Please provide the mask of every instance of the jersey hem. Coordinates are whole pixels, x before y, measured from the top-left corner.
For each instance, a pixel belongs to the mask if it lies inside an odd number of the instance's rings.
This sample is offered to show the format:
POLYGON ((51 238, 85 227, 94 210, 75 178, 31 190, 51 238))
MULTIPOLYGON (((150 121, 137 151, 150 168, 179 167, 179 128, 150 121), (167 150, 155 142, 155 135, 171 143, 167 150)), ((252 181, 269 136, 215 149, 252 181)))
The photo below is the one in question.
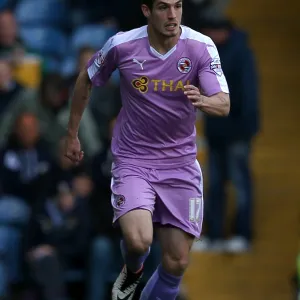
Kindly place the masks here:
POLYGON ((133 165, 139 167, 143 167, 151 169, 173 169, 185 166, 194 163, 196 159, 196 155, 192 154, 194 155, 190 155, 178 158, 172 158, 147 160, 143 159, 135 158, 122 157, 118 156, 118 157, 115 156, 113 160, 114 164, 117 165, 124 164, 128 164, 133 165))

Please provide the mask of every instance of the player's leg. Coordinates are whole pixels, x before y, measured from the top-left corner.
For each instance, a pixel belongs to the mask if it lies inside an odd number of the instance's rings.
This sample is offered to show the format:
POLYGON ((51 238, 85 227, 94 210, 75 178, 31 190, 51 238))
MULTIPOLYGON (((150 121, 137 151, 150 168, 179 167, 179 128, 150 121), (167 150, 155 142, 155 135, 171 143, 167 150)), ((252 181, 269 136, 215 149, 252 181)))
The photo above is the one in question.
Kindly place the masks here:
POLYGON ((155 192, 145 178, 145 170, 138 168, 134 168, 130 166, 113 167, 112 194, 112 203, 114 210, 114 222, 118 223, 121 229, 123 237, 121 241, 121 250, 125 265, 122 271, 118 277, 113 287, 112 296, 112 300, 125 299, 131 300, 140 281, 143 273, 143 265, 145 260, 149 254, 153 236, 152 213, 154 209, 155 196, 155 192))
POLYGON ((159 239, 161 245, 162 251, 162 267, 170 274, 174 276, 182 276, 187 268, 189 261, 189 254, 195 237, 189 234, 178 228, 172 227, 165 227, 163 226, 157 230, 159 239))
POLYGON ((112 300, 127 299, 132 300, 136 289, 143 275, 143 265, 150 251, 150 246, 152 242, 153 231, 152 216, 150 211, 142 209, 137 209, 131 211, 120 217, 119 222, 122 231, 123 237, 121 241, 121 250, 125 265, 114 284, 112 292, 112 300))
POLYGON ((166 227, 162 227, 158 229, 158 236, 162 250, 162 262, 152 276, 142 293, 141 300, 152 300, 163 299, 174 300, 179 292, 180 284, 184 273, 189 263, 189 253, 194 240, 194 237, 178 228, 166 227))
POLYGON ((142 209, 137 209, 129 212, 124 215, 119 219, 119 223, 122 231, 123 238, 121 241, 121 249, 123 258, 126 265, 129 270, 135 273, 139 271, 143 266, 143 264, 148 255, 150 251, 150 247, 152 243, 153 234, 152 215, 150 211, 142 209))
POLYGON ((161 264, 148 282, 142 293, 141 300, 175 299, 179 291, 179 287, 184 272, 187 267, 189 259, 189 253, 195 237, 199 237, 202 229, 203 209, 203 195, 202 176, 199 164, 196 161, 193 165, 171 170, 162 170, 158 171, 155 177, 158 178, 158 182, 151 182, 159 197, 157 200, 153 221, 160 224, 158 232, 162 247, 163 257, 161 264))

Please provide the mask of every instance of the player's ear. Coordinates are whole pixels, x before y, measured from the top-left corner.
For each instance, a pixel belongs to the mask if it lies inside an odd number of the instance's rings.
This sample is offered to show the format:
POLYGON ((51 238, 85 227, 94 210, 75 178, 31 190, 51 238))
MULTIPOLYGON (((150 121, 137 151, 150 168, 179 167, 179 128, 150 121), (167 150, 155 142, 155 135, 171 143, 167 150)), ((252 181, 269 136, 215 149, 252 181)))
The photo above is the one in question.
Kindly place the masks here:
POLYGON ((151 12, 148 6, 144 4, 142 4, 141 7, 143 14, 146 18, 149 18, 151 13, 151 12))

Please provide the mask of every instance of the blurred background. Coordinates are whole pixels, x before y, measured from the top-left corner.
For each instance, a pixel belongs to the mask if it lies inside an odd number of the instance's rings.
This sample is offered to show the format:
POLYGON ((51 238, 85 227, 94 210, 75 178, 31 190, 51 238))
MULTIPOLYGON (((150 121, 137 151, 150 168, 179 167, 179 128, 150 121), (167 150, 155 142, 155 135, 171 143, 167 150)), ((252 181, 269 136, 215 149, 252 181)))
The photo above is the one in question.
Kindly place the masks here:
MULTIPOLYGON (((94 52, 100 49, 108 38, 117 32, 144 25, 145 21, 141 13, 139 0, 124 1, 118 0, 0 0, 0 279, 0 299, 37 300, 109 300, 111 286, 122 266, 119 244, 120 232, 111 226, 112 212, 110 205, 110 170, 112 159, 109 147, 112 129, 121 105, 119 89, 119 75, 117 70, 104 88, 92 90, 90 104, 84 114, 79 134, 86 157, 80 166, 74 167, 63 157, 62 146, 68 120, 70 99, 77 74, 94 52)), ((203 237, 193 245, 191 263, 184 279, 178 299, 239 300, 281 300, 300 299, 300 286, 299 149, 299 110, 298 74, 300 67, 300 31, 298 13, 299 3, 295 0, 286 3, 270 0, 184 0, 184 18, 183 23, 211 37, 217 45, 231 93, 232 106, 230 116, 223 120, 200 115, 197 122, 198 136, 198 155, 205 177, 205 220, 203 237)), ((146 265, 145 282, 159 263, 160 248, 155 242, 146 265)))

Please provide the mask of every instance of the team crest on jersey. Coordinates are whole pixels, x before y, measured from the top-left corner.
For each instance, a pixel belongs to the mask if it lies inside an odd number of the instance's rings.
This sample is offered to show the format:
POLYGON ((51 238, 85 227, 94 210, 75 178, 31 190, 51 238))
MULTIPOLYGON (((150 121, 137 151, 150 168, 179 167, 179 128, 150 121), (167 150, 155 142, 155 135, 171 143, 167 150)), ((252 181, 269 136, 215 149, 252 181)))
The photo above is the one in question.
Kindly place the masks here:
POLYGON ((103 65, 105 58, 105 56, 103 50, 100 50, 97 55, 96 60, 95 58, 95 63, 97 67, 101 67, 103 65))
POLYGON ((213 70, 218 76, 222 76, 223 72, 221 65, 220 57, 217 56, 213 58, 210 65, 211 70, 213 70))
POLYGON ((180 72, 186 74, 190 72, 192 68, 192 64, 190 59, 185 57, 183 58, 182 58, 178 61, 178 65, 177 67, 180 72))

